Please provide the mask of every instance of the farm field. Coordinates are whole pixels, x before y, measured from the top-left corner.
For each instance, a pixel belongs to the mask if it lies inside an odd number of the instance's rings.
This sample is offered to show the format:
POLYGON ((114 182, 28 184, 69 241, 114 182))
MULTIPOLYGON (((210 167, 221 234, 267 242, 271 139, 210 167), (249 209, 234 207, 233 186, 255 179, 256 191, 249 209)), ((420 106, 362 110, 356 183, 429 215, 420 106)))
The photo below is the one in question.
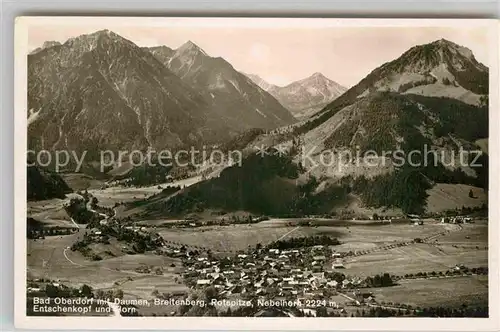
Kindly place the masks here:
POLYGON ((75 227, 66 211, 64 209, 63 205, 66 200, 60 199, 50 199, 52 200, 47 200, 32 202, 28 202, 27 216, 34 218, 44 224, 44 226, 53 227, 57 226, 62 227, 75 227))
MULTIPOLYGON (((377 251, 364 255, 351 258, 344 264, 346 268, 345 273, 351 275, 370 275, 387 272, 393 274, 403 275, 408 273, 412 273, 438 271, 445 271, 453 267, 457 264, 463 264, 468 267, 488 266, 487 233, 487 225, 483 223, 475 224, 463 225, 460 230, 452 231, 435 239, 432 244, 425 243, 415 244, 403 247, 398 247, 382 251, 377 251)), ((455 225, 445 225, 442 227, 448 227, 455 225)))
POLYGON ((458 264, 463 264, 468 267, 488 266, 488 255, 487 250, 465 250, 454 252, 447 252, 437 247, 427 244, 413 244, 405 247, 400 247, 351 258, 344 265, 346 269, 342 272, 349 275, 368 276, 383 273, 385 272, 398 275, 402 275, 412 273, 437 271, 446 271, 458 264))
POLYGON ((131 202, 136 200, 143 199, 149 196, 157 193, 161 191, 155 187, 134 188, 130 187, 112 187, 107 189, 99 190, 89 190, 89 192, 98 199, 100 205, 109 207, 114 206, 115 203, 122 203, 131 202))
POLYGON ((169 267, 173 263, 178 267, 180 262, 174 259, 153 254, 135 255, 126 255, 107 259, 100 261, 89 261, 77 252, 72 251, 67 248, 75 241, 78 234, 73 235, 48 237, 42 240, 28 240, 27 246, 28 250, 27 264, 28 278, 49 278, 55 280, 59 280, 65 284, 78 286, 85 283, 97 289, 113 287, 117 281, 120 283, 126 280, 151 276, 134 271, 136 268, 147 266, 151 268, 159 267, 163 269, 164 275, 152 275, 152 277, 170 280, 178 269, 169 267))
POLYGON ((438 241, 440 245, 467 245, 471 246, 485 244, 488 242, 488 225, 486 221, 479 221, 474 224, 467 224, 461 225, 463 231, 457 232, 453 232, 449 233, 444 236, 440 237, 438 241))
POLYGON ((150 276, 138 277, 131 281, 126 281, 120 284, 120 288, 127 294, 133 295, 134 297, 144 299, 154 299, 152 293, 156 290, 160 293, 169 293, 175 291, 187 291, 188 289, 186 285, 182 284, 182 277, 174 274, 166 274, 161 276, 150 276))
POLYGON ((334 220, 331 226, 319 226, 315 227, 305 226, 290 226, 289 221, 278 221, 266 221, 255 224, 238 224, 230 226, 217 226, 190 228, 158 228, 154 229, 166 240, 191 246, 199 246, 218 251, 232 251, 243 250, 250 246, 254 246, 258 243, 264 245, 273 241, 293 237, 300 237, 325 234, 330 236, 339 238, 342 244, 334 248, 339 251, 365 250, 388 244, 404 241, 410 241, 417 237, 423 238, 446 230, 454 226, 435 223, 418 226, 403 224, 365 225, 361 224, 352 226, 334 226, 334 220))
POLYGON ((469 276, 465 277, 434 279, 410 280, 401 280, 398 285, 390 287, 366 289, 373 293, 378 302, 389 302, 401 304, 406 304, 414 306, 435 306, 458 307, 465 303, 469 305, 475 304, 480 305, 486 305, 488 301, 488 276, 469 276))
POLYGON ((69 187, 75 191, 84 190, 96 189, 101 188, 104 183, 104 181, 82 173, 61 173, 62 177, 69 187))
POLYGON ((432 188, 427 190, 427 194, 428 194, 426 211, 432 213, 438 213, 449 210, 459 209, 462 207, 478 207, 488 203, 488 197, 484 190, 480 188, 463 184, 458 184, 438 183, 432 188), (470 190, 472 190, 474 197, 469 197, 470 190))
POLYGON ((174 186, 187 187, 200 181, 201 177, 198 176, 190 178, 156 185, 141 187, 122 187, 124 186, 111 187, 104 189, 89 190, 89 192, 99 200, 99 204, 105 206, 112 206, 116 203, 121 203, 130 202, 146 198, 150 196, 161 192, 165 188, 174 186))
POLYGON ((273 241, 290 237, 302 237, 312 235, 327 234, 333 237, 339 237, 341 234, 335 228, 329 227, 320 227, 316 228, 306 227, 296 227, 282 226, 278 227, 265 225, 256 224, 250 225, 245 224, 243 225, 221 226, 190 228, 164 229, 159 228, 155 230, 167 241, 184 244, 190 246, 199 246, 216 251, 221 251, 228 252, 241 250, 245 250, 250 246, 254 246, 258 243, 265 245, 273 241))

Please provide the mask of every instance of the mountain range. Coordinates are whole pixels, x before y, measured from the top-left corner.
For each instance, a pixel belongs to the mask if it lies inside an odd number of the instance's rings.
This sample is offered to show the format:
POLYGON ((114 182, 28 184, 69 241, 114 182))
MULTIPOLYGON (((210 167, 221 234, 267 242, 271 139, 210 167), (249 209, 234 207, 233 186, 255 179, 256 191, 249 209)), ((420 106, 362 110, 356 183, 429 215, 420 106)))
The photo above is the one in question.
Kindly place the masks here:
POLYGON ((330 213, 354 197, 370 206, 398 208, 407 213, 425 212, 429 191, 441 183, 460 183, 486 190, 488 183, 488 155, 481 156, 482 168, 446 164, 441 160, 420 167, 394 166, 390 155, 378 158, 389 161, 375 167, 360 164, 310 166, 301 162, 301 151, 314 150, 311 159, 320 162, 320 153, 325 150, 376 151, 379 155, 386 151, 422 151, 425 145, 450 159, 458 159, 454 151, 479 149, 477 142, 488 137, 488 68, 477 61, 469 49, 444 39, 427 44, 414 46, 397 58, 376 68, 356 85, 347 90, 319 73, 282 87, 269 84, 257 76, 242 74, 223 58, 210 56, 190 40, 175 50, 166 46, 141 47, 110 31, 105 30, 71 39, 62 44, 50 42, 28 55, 28 143, 30 148, 85 150, 120 149, 176 148, 220 142, 222 147, 236 146, 246 152, 243 167, 225 166, 203 181, 166 197, 156 196, 154 204, 146 204, 146 216, 180 214, 207 209, 248 210, 257 213, 282 214, 287 211, 295 215, 330 213), (256 158, 254 146, 264 146, 271 151, 286 151, 286 155, 256 158))
MULTIPOLYGON (((447 40, 439 40, 428 44, 413 47, 396 59, 373 70, 370 74, 316 113, 294 125, 280 128, 272 132, 245 136, 235 145, 247 144, 248 164, 255 164, 253 146, 267 146, 270 151, 288 151, 280 162, 273 159, 267 171, 261 166, 239 168, 232 167, 219 172, 217 177, 184 190, 163 205, 157 203, 150 208, 158 214, 158 205, 165 214, 205 209, 222 209, 249 210, 257 213, 280 214, 287 210, 291 215, 330 213, 341 206, 345 211, 353 197, 369 206, 401 209, 404 213, 420 213, 425 212, 429 197, 433 191, 451 201, 460 209, 465 200, 434 189, 442 183, 466 184, 475 190, 488 190, 488 157, 484 154, 478 159, 482 166, 474 168, 459 164, 457 150, 480 150, 477 141, 488 137, 488 68, 477 61, 470 50, 447 40), (342 165, 321 163, 320 154, 324 150, 360 152, 374 150, 379 154, 377 166, 366 165, 363 160, 342 165), (393 157, 382 155, 384 151, 392 152, 402 150, 407 154, 418 150, 423 157, 425 153, 425 147, 440 154, 425 163, 421 157, 411 161, 421 163, 415 167, 407 163, 395 166, 393 157), (301 151, 312 151, 311 157, 319 166, 308 165, 301 162, 301 151), (223 196, 217 202, 208 196, 213 189, 223 196), (258 202, 258 197, 267 197, 270 203, 263 207, 258 202), (237 198, 238 205, 228 204, 237 198), (280 164, 280 172, 276 172, 276 163, 280 164)), ((273 88, 254 76, 254 80, 269 91, 273 88)))
POLYGON ((62 44, 54 42, 44 44, 42 48, 28 55, 28 135, 30 148, 51 150, 62 149, 95 152, 106 149, 120 150, 177 148, 219 142, 250 128, 271 129, 296 122, 295 118, 274 98, 232 67, 228 62, 221 58, 212 58, 190 41, 175 50, 164 47, 145 49, 109 30, 102 30, 97 32, 72 38, 62 44))
POLYGON ((257 85, 272 95, 298 119, 304 119, 312 115, 344 93, 348 89, 334 81, 329 79, 319 72, 317 72, 306 78, 291 83, 283 87, 271 84, 267 82, 257 75, 247 74, 257 85))

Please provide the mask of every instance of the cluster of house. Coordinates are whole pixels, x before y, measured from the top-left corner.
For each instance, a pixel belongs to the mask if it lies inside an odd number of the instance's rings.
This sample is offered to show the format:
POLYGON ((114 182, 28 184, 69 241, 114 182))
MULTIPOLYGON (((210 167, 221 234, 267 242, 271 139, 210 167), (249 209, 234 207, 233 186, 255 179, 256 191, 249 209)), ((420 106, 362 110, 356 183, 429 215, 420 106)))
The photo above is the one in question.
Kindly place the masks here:
POLYGON ((441 219, 441 223, 450 223, 454 224, 467 223, 473 223, 473 219, 470 217, 460 216, 456 216, 454 217, 442 217, 441 219))
POLYGON ((152 234, 148 231, 148 227, 131 225, 125 226, 121 225, 114 220, 108 219, 100 221, 100 226, 109 226, 107 227, 95 227, 91 229, 90 234, 98 239, 100 235, 101 236, 106 235, 106 231, 102 231, 110 228, 109 227, 113 228, 117 232, 124 230, 140 234, 146 236, 152 234))
POLYGON ((344 268, 341 253, 332 252, 328 247, 319 245, 312 247, 286 250, 272 249, 258 249, 251 253, 245 254, 241 253, 232 258, 219 259, 211 257, 188 257, 184 259, 184 265, 186 269, 183 275, 186 284, 195 288, 203 288, 211 285, 218 290, 220 296, 228 296, 232 294, 253 294, 269 298, 293 296, 301 296, 315 298, 326 296, 324 291, 359 286, 362 282, 362 278, 347 278, 342 274, 335 274, 333 270, 344 268))

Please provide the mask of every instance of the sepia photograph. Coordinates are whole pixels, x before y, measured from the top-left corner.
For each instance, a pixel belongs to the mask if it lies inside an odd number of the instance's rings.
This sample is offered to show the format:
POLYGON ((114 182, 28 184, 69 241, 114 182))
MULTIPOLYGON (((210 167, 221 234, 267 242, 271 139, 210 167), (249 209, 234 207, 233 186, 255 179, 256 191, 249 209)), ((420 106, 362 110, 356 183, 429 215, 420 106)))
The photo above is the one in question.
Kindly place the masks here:
POLYGON ((489 236, 496 226, 489 225, 489 147, 490 111, 498 111, 498 24, 489 20, 437 20, 194 18, 21 17, 16 22, 16 168, 16 297, 16 315, 33 320, 49 318, 54 325, 75 317, 82 324, 94 318, 123 322, 122 327, 137 317, 200 318, 218 320, 221 327, 239 329, 236 318, 253 318, 254 329, 268 327, 265 318, 275 318, 291 327, 323 326, 325 317, 346 323, 363 320, 369 327, 379 317, 402 323, 407 319, 434 318, 431 322, 457 318, 487 319, 498 315, 491 310, 498 294, 492 293, 492 264, 490 250, 499 251, 489 236))

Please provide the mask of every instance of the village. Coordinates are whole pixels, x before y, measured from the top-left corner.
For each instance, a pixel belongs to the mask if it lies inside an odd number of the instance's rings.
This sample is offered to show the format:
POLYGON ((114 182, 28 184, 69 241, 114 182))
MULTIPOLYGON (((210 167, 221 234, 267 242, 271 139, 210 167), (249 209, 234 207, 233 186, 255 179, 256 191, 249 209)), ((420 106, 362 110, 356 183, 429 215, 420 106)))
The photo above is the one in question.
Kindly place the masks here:
MULTIPOLYGON (((331 307, 338 307, 337 303, 330 301, 331 296, 337 295, 337 290, 364 287, 365 280, 359 277, 347 277, 340 271, 344 270, 343 260, 345 253, 337 252, 327 245, 314 245, 316 246, 288 249, 280 249, 269 247, 263 248, 259 246, 253 249, 232 256, 219 257, 215 254, 201 255, 195 252, 178 249, 166 248, 157 250, 157 252, 175 257, 182 257, 185 270, 183 274, 184 283, 192 289, 204 289, 212 286, 217 292, 218 298, 238 299, 257 298, 259 302, 274 301, 273 303, 287 303, 292 300, 295 305, 299 303, 305 307, 312 307, 327 304, 331 307)), ((384 282, 392 284, 389 275, 384 282)), ((366 301, 373 301, 368 296, 366 301)))

